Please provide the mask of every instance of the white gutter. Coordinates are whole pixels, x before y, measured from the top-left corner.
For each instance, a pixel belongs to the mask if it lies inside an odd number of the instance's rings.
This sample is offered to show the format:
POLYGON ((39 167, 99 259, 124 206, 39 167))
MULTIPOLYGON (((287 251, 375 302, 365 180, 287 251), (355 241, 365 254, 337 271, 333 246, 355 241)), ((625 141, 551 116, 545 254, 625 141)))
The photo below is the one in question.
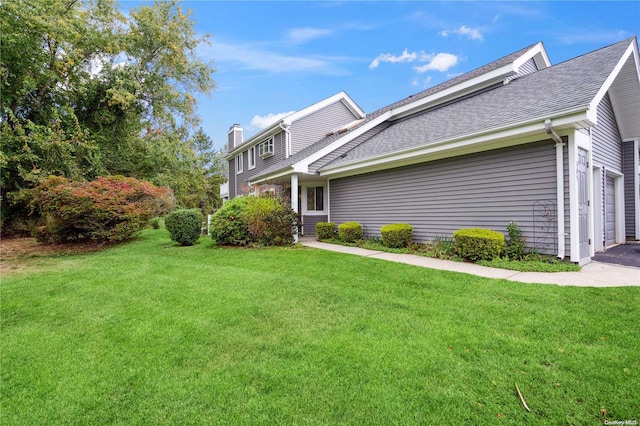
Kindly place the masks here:
POLYGON ((290 123, 285 123, 283 119, 282 121, 279 122, 279 127, 284 131, 285 135, 285 158, 288 158, 291 154, 291 142, 290 123))
MULTIPOLYGON (((422 145, 373 157, 364 158, 356 161, 324 168, 318 173, 322 176, 350 173, 356 170, 376 168, 386 164, 394 164, 386 168, 395 167, 399 165, 407 165, 421 162, 420 157, 427 155, 431 155, 435 152, 465 147, 499 139, 513 139, 524 134, 534 134, 545 130, 544 123, 547 117, 541 117, 505 126, 481 131, 431 143, 426 146, 422 145)), ((590 125, 590 122, 586 120, 587 114, 584 107, 579 107, 559 112, 554 121, 556 127, 572 125, 579 123, 584 126, 590 125)))
POLYGON ((558 250, 557 257, 562 259, 566 256, 565 243, 565 234, 564 189, 563 148, 565 144, 559 136, 553 129, 551 119, 545 119, 545 129, 547 133, 556 143, 556 171, 557 213, 557 232, 558 250))

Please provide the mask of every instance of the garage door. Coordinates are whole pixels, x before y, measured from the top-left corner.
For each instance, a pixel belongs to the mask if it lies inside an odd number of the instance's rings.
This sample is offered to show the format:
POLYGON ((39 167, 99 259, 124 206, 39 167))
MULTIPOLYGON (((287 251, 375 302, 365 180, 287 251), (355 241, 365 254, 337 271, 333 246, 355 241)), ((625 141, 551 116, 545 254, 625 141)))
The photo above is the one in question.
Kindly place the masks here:
POLYGON ((615 222, 615 195, 614 178, 609 176, 606 177, 605 202, 605 241, 607 246, 615 244, 616 240, 615 235, 616 235, 615 222))

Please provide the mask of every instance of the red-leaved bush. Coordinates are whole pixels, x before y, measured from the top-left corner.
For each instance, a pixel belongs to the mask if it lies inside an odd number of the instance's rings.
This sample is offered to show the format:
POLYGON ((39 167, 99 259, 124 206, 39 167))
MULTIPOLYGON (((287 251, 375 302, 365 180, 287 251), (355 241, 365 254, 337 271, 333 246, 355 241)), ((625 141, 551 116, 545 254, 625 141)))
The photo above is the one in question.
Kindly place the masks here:
POLYGON ((126 240, 145 227, 150 218, 164 214, 171 210, 175 204, 172 189, 164 187, 157 187, 149 182, 128 177, 118 176, 100 177, 90 182, 74 182, 61 177, 51 176, 35 189, 32 205, 41 215, 41 226, 36 227, 35 236, 39 241, 54 242, 92 240, 98 242, 109 242, 126 240))

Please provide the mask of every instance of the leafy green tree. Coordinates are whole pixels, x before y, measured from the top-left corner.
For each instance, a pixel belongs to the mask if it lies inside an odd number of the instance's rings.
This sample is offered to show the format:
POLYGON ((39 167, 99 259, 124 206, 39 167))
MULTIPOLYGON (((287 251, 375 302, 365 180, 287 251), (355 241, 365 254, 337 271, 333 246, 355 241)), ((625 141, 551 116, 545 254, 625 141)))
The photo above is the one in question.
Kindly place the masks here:
POLYGON ((24 207, 18 203, 19 190, 32 188, 52 174, 75 180, 92 180, 99 176, 120 174, 172 186, 180 204, 188 204, 192 187, 206 188, 208 175, 200 169, 199 155, 193 148, 199 119, 196 113, 196 93, 208 94, 214 89, 213 66, 197 57, 197 48, 208 41, 197 34, 187 12, 175 1, 160 1, 134 8, 125 17, 114 0, 15 0, 0 3, 0 132, 0 180, 3 220, 17 220, 24 207))

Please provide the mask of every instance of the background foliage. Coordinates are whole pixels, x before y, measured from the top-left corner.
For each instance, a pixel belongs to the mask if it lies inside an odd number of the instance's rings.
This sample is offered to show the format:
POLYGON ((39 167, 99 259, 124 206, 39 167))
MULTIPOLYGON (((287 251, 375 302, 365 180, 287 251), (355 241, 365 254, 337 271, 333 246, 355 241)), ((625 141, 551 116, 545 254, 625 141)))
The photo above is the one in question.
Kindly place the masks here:
POLYGON ((208 41, 197 34, 187 12, 175 1, 157 2, 132 8, 127 17, 120 10, 117 2, 110 0, 81 1, 69 0, 15 0, 0 3, 0 86, 2 91, 0 110, 0 185, 2 193, 3 232, 21 227, 15 224, 24 221, 25 206, 18 195, 21 190, 34 188, 50 175, 61 176, 74 181, 93 180, 98 176, 121 175, 147 180, 173 189, 180 206, 201 208, 206 213, 219 206, 219 183, 225 180, 223 153, 213 151, 211 141, 198 126, 194 93, 210 93, 216 86, 211 76, 215 68, 197 57, 197 48, 208 41))

